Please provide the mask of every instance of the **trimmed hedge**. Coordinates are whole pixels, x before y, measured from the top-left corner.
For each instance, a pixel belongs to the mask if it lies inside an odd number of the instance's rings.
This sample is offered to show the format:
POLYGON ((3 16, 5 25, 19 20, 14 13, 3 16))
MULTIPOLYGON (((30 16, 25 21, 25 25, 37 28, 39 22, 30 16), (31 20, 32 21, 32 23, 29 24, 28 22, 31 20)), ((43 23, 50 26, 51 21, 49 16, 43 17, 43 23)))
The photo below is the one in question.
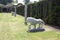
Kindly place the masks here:
MULTIPOLYGON (((52 0, 50 1, 44 1, 36 2, 32 4, 29 4, 28 7, 28 11, 27 9, 28 13, 27 15, 32 17, 44 19, 43 20, 48 24, 60 26, 60 4, 59 6, 60 2, 59 0, 52 0)), ((24 16, 24 4, 23 6, 17 7, 17 13, 24 16)))

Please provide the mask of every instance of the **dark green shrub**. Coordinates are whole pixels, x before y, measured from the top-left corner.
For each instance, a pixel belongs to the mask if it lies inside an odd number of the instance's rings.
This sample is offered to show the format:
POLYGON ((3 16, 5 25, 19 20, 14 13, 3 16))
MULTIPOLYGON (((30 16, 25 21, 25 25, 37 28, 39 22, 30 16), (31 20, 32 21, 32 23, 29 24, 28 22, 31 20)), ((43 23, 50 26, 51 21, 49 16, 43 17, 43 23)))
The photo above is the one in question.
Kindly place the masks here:
MULTIPOLYGON (((43 19, 47 24, 50 24, 50 25, 57 25, 57 26, 60 26, 60 5, 59 4, 60 2, 58 2, 58 0, 41 1, 41 2, 33 3, 33 4, 30 4, 28 5, 27 15, 31 17, 40 18, 43 19), (48 7, 50 6, 49 4, 49 1, 53 3, 51 4, 51 8, 48 7), (46 8, 46 6, 45 6, 47 4, 47 8, 46 8), (45 10, 45 9, 47 9, 45 10), (44 8, 44 9, 43 9, 44 8), (44 11, 43 11, 44 10, 44 11)), ((17 13, 21 15, 24 15, 24 6, 17 7, 17 13)))

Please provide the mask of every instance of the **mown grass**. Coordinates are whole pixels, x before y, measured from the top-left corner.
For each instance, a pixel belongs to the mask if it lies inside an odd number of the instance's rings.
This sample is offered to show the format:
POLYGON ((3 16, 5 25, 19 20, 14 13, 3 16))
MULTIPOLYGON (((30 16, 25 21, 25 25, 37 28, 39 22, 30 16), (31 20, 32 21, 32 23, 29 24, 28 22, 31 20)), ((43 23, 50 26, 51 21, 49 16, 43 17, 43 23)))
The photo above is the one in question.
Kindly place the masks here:
POLYGON ((28 27, 25 25, 24 24, 24 17, 20 15, 15 16, 17 17, 11 16, 11 14, 9 13, 0 13, 0 40, 60 40, 60 33, 57 32, 53 30, 50 31, 38 32, 33 33, 27 32, 28 27))

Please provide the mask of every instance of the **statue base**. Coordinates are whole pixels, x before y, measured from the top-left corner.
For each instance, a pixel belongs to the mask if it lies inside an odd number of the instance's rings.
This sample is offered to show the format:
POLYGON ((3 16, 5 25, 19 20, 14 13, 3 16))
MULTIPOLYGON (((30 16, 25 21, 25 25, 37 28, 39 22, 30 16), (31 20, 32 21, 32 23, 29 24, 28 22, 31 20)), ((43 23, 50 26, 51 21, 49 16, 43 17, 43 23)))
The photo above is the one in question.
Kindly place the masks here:
POLYGON ((41 28, 39 29, 29 29, 28 32, 41 32, 46 30, 42 28, 41 28))

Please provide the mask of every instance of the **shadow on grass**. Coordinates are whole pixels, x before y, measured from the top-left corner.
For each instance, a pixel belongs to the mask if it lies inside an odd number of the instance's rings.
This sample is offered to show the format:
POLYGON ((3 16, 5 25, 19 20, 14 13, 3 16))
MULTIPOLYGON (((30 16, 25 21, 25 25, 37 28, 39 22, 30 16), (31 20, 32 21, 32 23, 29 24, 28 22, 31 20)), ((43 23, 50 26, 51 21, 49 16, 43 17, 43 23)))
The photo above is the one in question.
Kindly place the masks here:
POLYGON ((57 29, 60 30, 60 27, 58 26, 52 26, 52 27, 57 29))
POLYGON ((60 30, 60 26, 48 25, 49 26, 54 28, 60 30))

